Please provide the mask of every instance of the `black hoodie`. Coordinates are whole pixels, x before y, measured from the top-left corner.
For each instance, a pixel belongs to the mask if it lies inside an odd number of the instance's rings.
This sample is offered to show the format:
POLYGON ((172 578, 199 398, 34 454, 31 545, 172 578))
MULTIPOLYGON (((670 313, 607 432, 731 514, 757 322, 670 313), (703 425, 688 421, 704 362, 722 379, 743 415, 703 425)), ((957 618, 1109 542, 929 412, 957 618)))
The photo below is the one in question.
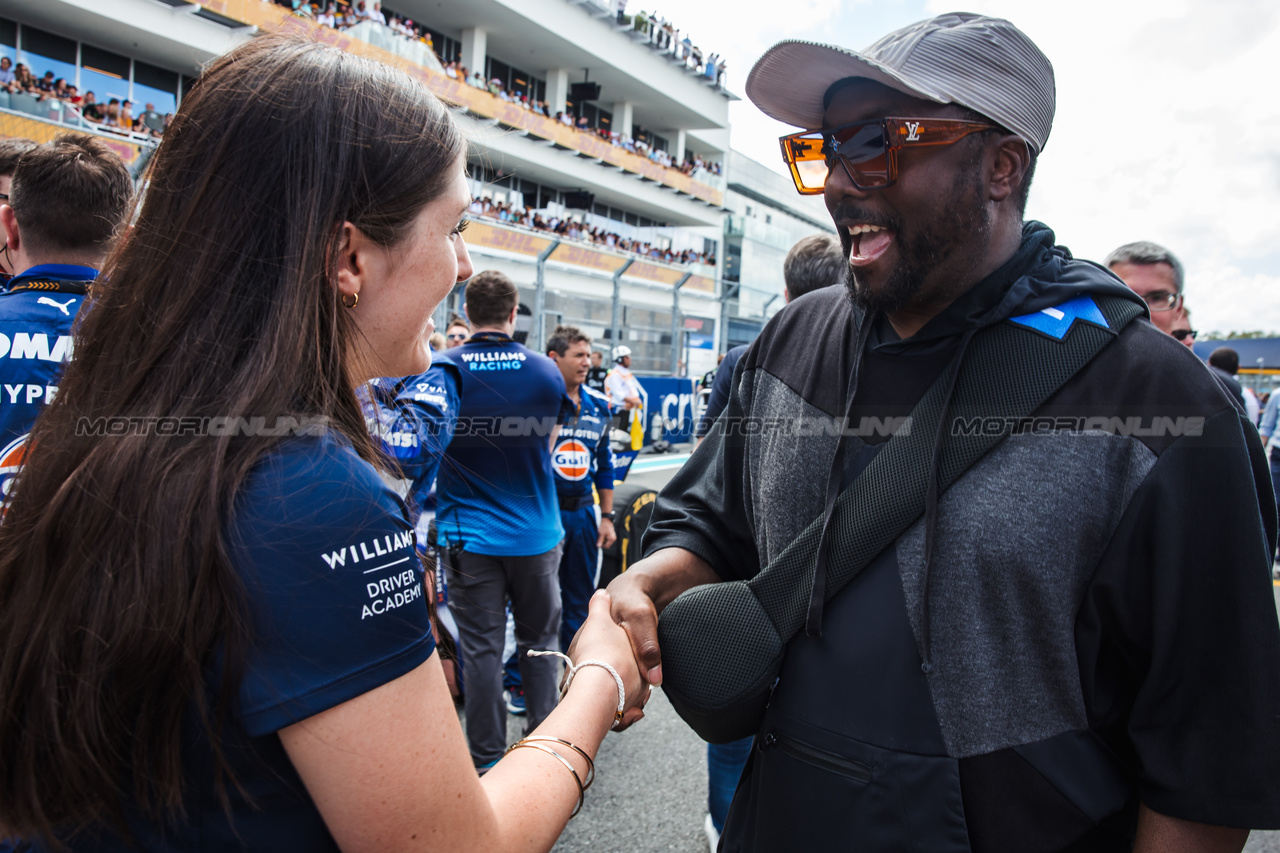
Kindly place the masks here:
MULTIPOLYGON (((1183 346, 1139 318, 1053 396, 1027 425, 988 453, 940 497, 932 531, 918 521, 826 605, 820 631, 793 639, 724 832, 722 850, 1131 851, 1138 800, 1160 813, 1195 821, 1253 828, 1280 827, 1280 633, 1268 589, 1277 515, 1261 443, 1207 369, 1183 346), (925 575, 926 535, 934 546, 925 575)), ((819 290, 793 302, 770 322, 739 364, 728 409, 692 458, 659 496, 644 544, 646 553, 679 546, 705 558, 724 579, 751 578, 822 512, 839 433, 823 426, 850 414, 841 468, 846 483, 867 465, 977 328, 1038 314, 1061 319, 1066 302, 1103 294, 1139 299, 1110 273, 1055 246, 1049 228, 1028 222, 1017 254, 908 339, 900 340, 882 319, 859 332, 860 317, 841 287, 819 290), (847 399, 858 339, 864 339, 852 406, 847 399)))

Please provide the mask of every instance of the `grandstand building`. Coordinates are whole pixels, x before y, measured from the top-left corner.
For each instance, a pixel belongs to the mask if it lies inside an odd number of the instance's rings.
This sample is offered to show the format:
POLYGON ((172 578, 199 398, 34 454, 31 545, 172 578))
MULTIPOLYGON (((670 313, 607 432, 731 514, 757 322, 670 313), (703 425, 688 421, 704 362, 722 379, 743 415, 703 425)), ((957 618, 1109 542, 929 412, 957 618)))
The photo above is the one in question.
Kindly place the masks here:
POLYGON ((452 107, 474 142, 470 163, 477 202, 466 238, 479 268, 501 268, 520 285, 530 343, 539 345, 557 321, 579 323, 604 347, 626 342, 640 373, 704 370, 722 344, 721 297, 730 94, 713 59, 659 21, 621 14, 611 0, 394 0, 382 11, 391 27, 375 19, 341 30, 266 0, 0 0, 0 53, 42 78, 46 72, 76 88, 77 102, 26 91, 0 91, 0 133, 46 140, 72 124, 102 134, 128 162, 140 161, 204 63, 259 31, 300 31, 357 53, 398 64, 422 80, 452 107), (97 104, 131 101, 134 120, 146 112, 146 122, 131 128, 105 127, 102 118, 85 122, 84 97, 91 91, 97 104))

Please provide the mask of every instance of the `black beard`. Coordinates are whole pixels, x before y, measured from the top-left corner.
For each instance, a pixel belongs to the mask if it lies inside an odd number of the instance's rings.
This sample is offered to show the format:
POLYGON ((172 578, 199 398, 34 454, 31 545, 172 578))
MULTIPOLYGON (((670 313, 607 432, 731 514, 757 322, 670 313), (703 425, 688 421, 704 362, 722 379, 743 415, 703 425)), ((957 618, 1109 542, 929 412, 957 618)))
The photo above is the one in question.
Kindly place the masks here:
MULTIPOLYGON (((943 292, 922 294, 924 280, 930 271, 963 252, 966 246, 986 246, 992 231, 991 215, 983 202, 977 161, 971 169, 962 169, 956 176, 943 210, 935 221, 913 228, 901 227, 894 232, 898 245, 899 263, 892 269, 883 287, 876 292, 858 282, 856 268, 849 266, 845 279, 845 286, 850 297, 863 309, 892 313, 914 303, 940 301, 958 287, 956 282, 945 283, 943 292)), ((980 260, 976 253, 965 269, 956 271, 960 282, 966 281, 980 260)))

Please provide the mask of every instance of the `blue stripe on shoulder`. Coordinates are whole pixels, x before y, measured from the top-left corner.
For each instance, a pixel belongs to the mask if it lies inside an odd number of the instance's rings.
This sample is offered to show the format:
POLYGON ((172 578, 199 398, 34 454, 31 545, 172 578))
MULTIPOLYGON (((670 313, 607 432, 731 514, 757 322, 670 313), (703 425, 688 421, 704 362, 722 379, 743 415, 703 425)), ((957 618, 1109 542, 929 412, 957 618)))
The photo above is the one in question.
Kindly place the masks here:
POLYGON ((1095 324, 1103 328, 1110 328, 1109 324, 1091 296, 1085 294, 1066 301, 1055 307, 1047 308, 1035 313, 1010 318, 1012 322, 1028 327, 1057 340, 1062 340, 1077 319, 1095 324))

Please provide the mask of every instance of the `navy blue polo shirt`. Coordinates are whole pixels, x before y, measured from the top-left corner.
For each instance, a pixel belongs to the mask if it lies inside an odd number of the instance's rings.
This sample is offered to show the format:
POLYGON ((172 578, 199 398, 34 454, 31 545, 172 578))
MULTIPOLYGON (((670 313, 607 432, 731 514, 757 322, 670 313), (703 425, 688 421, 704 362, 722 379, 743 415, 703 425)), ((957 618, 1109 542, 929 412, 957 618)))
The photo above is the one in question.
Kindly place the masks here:
MULTIPOLYGON (((192 722, 184 759, 187 784, 185 823, 163 830, 136 818, 136 808, 126 805, 139 846, 129 846, 108 830, 73 839, 75 850, 223 851, 339 850, 276 735, 281 729, 364 694, 415 669, 430 657, 435 648, 408 509, 372 466, 360 459, 342 438, 332 435, 291 439, 256 465, 239 493, 226 534, 232 562, 244 587, 254 631, 238 693, 240 707, 222 744, 243 792, 230 785, 231 819, 227 818, 214 788, 213 758, 203 732, 192 722)), ((220 675, 210 675, 215 690, 220 675)))

